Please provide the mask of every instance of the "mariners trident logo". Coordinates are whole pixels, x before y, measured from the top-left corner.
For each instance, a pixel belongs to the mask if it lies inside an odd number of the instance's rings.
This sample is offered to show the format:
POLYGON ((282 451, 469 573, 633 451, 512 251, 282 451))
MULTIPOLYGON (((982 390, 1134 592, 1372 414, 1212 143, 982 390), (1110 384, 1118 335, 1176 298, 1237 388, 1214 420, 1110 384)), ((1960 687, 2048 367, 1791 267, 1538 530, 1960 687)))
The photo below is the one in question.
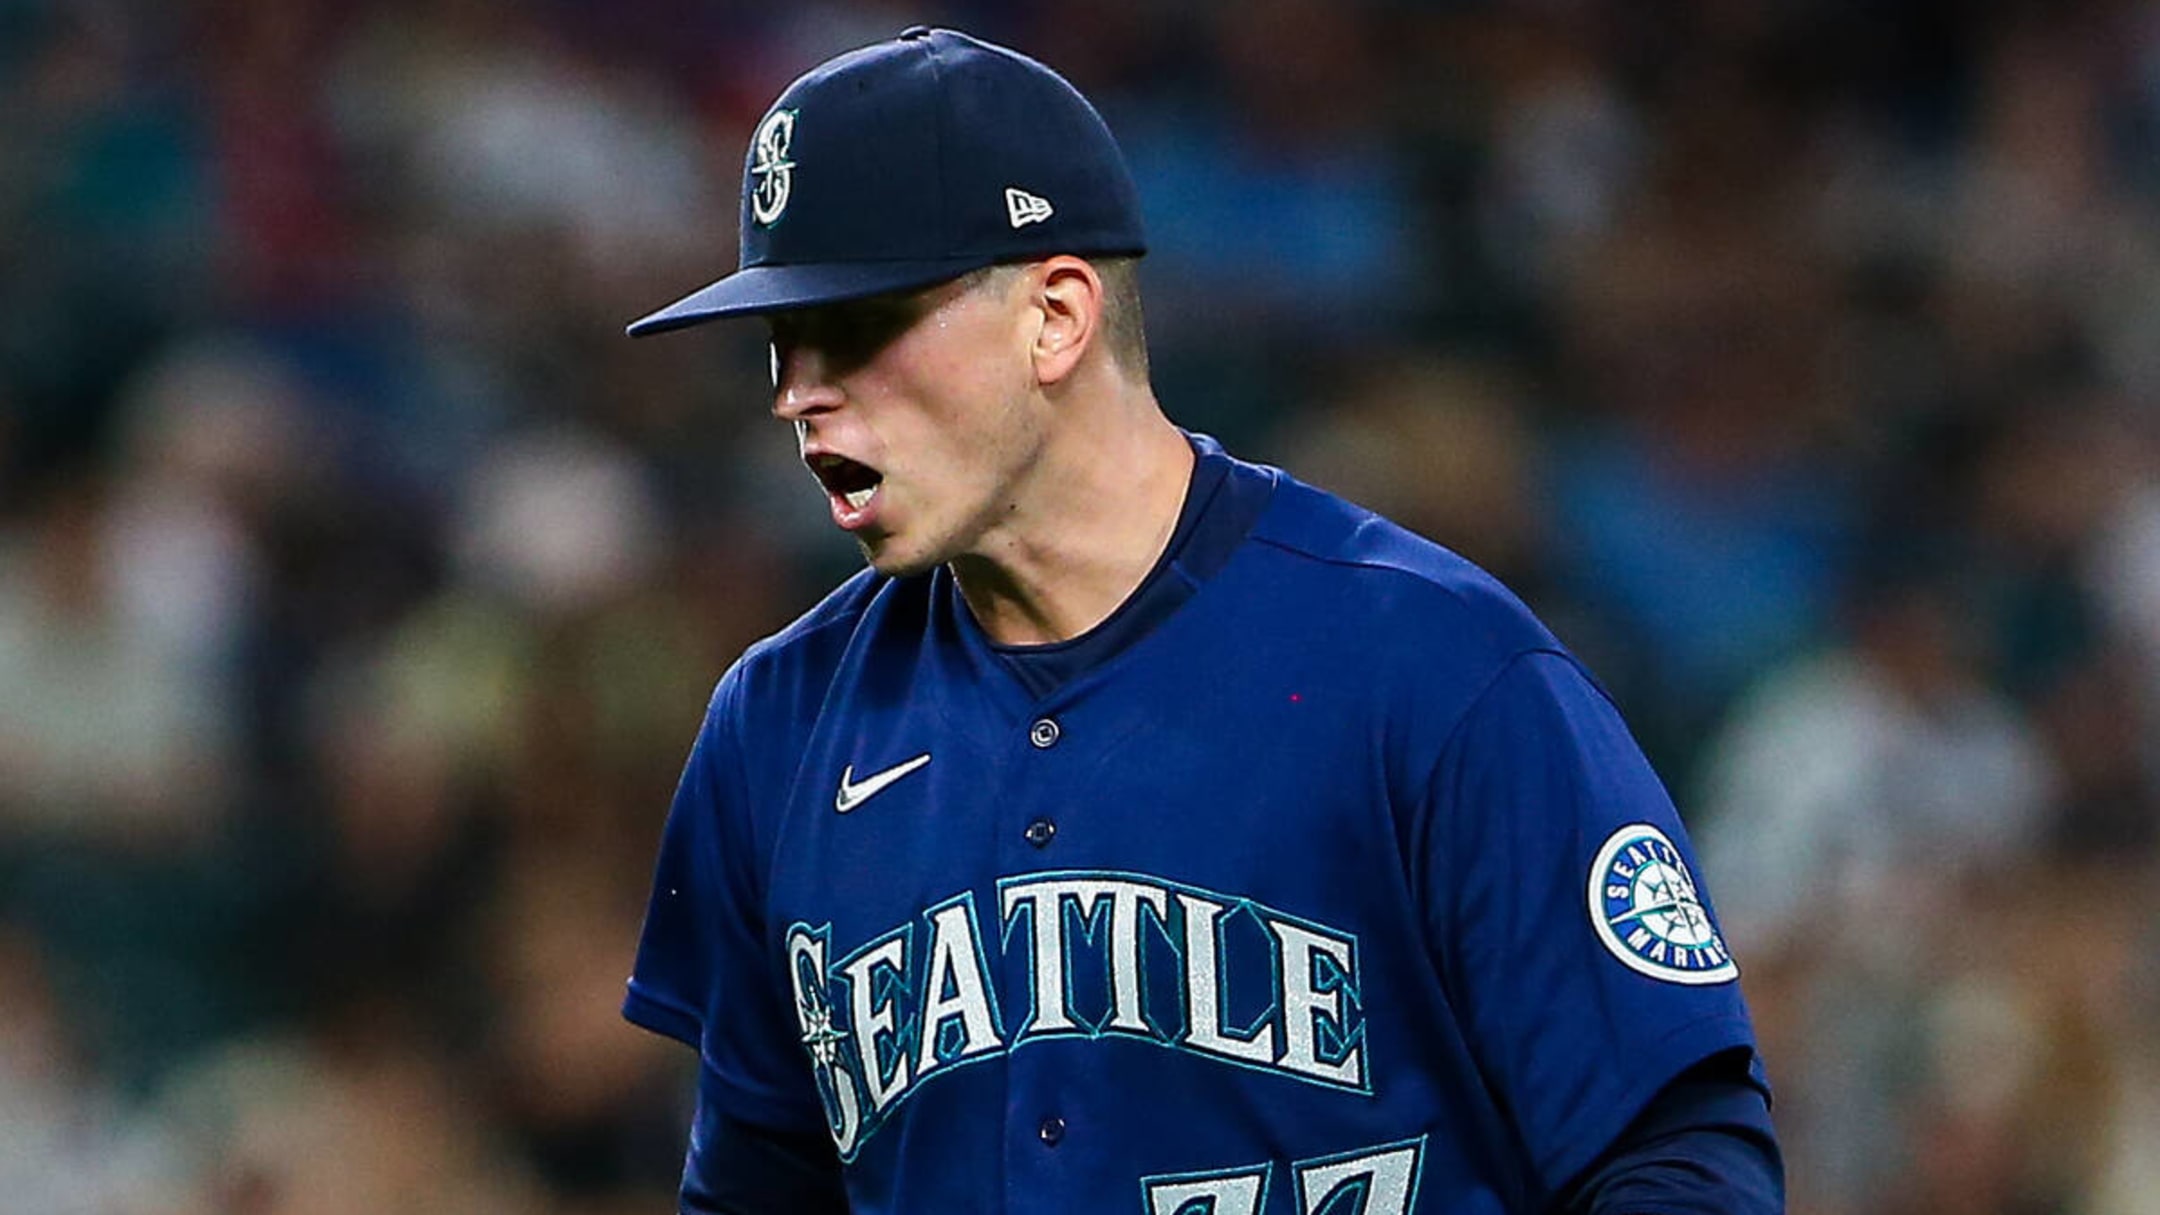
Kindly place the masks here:
POLYGON ((1589 915, 1600 939, 1621 962, 1641 973, 1660 980, 1695 985, 1723 982, 1737 977, 1737 968, 1697 891, 1696 884, 1680 852, 1657 827, 1641 823, 1624 826, 1607 838, 1591 868, 1588 890, 1589 915))
POLYGON ((774 110, 761 124, 754 135, 752 160, 748 171, 754 181, 751 197, 752 216, 758 224, 769 227, 780 219, 790 199, 794 163, 787 158, 798 111, 790 110, 774 110))

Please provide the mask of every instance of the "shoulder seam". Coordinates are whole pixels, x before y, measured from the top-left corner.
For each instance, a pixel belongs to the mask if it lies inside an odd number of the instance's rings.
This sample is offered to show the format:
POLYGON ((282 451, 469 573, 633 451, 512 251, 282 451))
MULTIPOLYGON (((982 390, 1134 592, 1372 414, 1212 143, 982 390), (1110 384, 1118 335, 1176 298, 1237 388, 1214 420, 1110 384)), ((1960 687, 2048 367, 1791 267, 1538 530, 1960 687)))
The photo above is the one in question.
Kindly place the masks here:
POLYGON ((752 660, 785 649, 789 646, 817 636, 827 630, 852 625, 855 619, 849 615, 834 615, 813 624, 799 620, 778 632, 763 637, 746 648, 741 656, 743 660, 752 660))
MULTIPOLYGON (((1493 670, 1467 701, 1434 752, 1433 765, 1422 776, 1422 789, 1419 794, 1428 816, 1428 830, 1445 833, 1447 847, 1452 850, 1455 845, 1453 816, 1442 814, 1438 803, 1437 779, 1442 769, 1447 766, 1455 744, 1481 707, 1504 677, 1525 660, 1540 654, 1552 655, 1574 664, 1573 656, 1551 646, 1531 646, 1517 649, 1495 664, 1493 670)), ((1450 936, 1456 930, 1457 904, 1451 898, 1442 900, 1440 912, 1446 919, 1450 936)), ((1439 981, 1451 1000, 1455 998, 1453 986, 1443 974, 1439 981)))
MULTIPOLYGON (((1451 749, 1461 731, 1504 676, 1510 672, 1525 659, 1542 654, 1557 657, 1580 670, 1580 664, 1563 649, 1547 645, 1523 647, 1512 652, 1495 664, 1493 671, 1468 701, 1438 748, 1438 752, 1442 757, 1451 749)), ((1596 687, 1595 681, 1589 681, 1596 687)))
MULTIPOLYGON (((1284 553, 1320 564, 1341 569, 1367 570, 1398 575, 1451 595, 1455 593, 1447 581, 1401 563, 1329 555, 1267 535, 1256 533, 1251 537, 1252 541, 1284 553)), ((1476 574, 1465 581, 1480 582, 1504 591, 1510 590, 1488 571, 1435 542, 1425 540, 1437 551, 1447 555, 1476 574)))

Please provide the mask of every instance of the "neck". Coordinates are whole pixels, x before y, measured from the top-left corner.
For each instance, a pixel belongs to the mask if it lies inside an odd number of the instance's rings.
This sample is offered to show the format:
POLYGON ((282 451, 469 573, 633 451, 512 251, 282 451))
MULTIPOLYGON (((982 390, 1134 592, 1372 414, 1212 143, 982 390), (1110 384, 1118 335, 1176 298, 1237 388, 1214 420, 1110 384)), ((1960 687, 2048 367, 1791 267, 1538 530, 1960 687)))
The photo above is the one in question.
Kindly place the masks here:
POLYGON ((1028 494, 974 551, 949 563, 965 602, 987 634, 999 644, 1046 644, 1075 638, 1101 623, 1138 588, 1167 546, 1180 513, 1195 459, 1185 437, 1162 415, 1150 392, 1140 387, 1114 407, 1070 414, 1031 480, 1028 494))

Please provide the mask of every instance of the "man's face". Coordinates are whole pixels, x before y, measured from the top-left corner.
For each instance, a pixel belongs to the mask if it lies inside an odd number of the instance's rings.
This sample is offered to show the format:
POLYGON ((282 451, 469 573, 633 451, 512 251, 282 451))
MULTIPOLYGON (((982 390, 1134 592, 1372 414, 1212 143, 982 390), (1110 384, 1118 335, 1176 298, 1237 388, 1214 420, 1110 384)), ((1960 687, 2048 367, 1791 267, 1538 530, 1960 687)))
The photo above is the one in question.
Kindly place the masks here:
POLYGON ((871 565, 892 576, 921 572, 959 556, 984 552, 1016 504, 1044 440, 1029 357, 1025 273, 999 271, 972 285, 964 279, 906 295, 879 297, 772 316, 776 415, 795 424, 804 460, 825 490, 834 522, 858 541, 871 565))

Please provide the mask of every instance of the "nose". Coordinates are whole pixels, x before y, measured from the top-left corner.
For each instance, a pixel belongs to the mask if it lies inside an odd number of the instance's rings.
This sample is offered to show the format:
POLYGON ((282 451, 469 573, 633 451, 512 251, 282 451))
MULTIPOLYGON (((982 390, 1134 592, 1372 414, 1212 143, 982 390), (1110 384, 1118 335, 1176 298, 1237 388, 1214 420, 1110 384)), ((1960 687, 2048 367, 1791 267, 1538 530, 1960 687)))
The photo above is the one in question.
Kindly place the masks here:
POLYGON ((804 343, 775 343, 771 346, 771 362, 774 386, 773 415, 784 420, 797 421, 838 408, 844 402, 844 395, 829 373, 826 360, 814 347, 804 343))

